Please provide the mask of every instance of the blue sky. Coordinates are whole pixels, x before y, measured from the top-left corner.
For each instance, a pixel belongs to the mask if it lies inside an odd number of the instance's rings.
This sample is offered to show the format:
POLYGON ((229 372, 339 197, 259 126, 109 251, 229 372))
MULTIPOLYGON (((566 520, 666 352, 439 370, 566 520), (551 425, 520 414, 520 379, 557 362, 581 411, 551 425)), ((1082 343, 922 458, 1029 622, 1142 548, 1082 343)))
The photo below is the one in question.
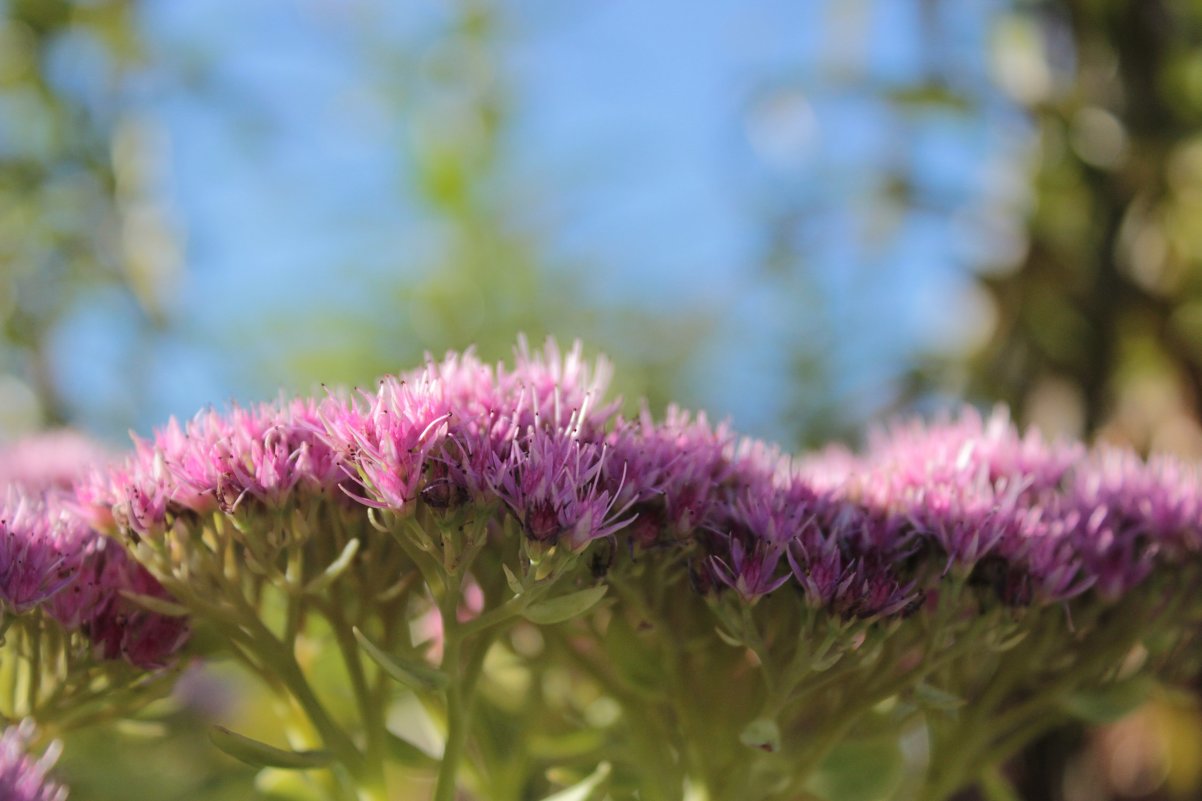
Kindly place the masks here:
MULTIPOLYGON (((690 372, 686 401, 732 416, 740 430, 779 436, 786 422, 786 343, 809 340, 831 358, 830 392, 854 415, 872 415, 888 399, 892 382, 916 352, 962 348, 986 313, 973 291, 972 270, 992 258, 987 235, 1022 212, 1022 185, 996 179, 1021 169, 1027 132, 1023 119, 988 83, 989 32, 1005 4, 993 1, 936 3, 935 34, 924 28, 916 0, 720 3, 617 1, 567 4, 528 0, 504 6, 493 62, 513 104, 504 142, 504 187, 540 221, 548 263, 590 265, 583 279, 597 297, 669 311, 701 304, 719 311, 719 334, 690 372), (978 103, 975 113, 900 113, 883 95, 920 84, 936 71, 978 103), (783 277, 764 274, 765 219, 786 211, 801 218, 791 234, 794 264, 783 277), (917 207, 887 209, 879 201, 889 174, 907 176, 917 207)), ((93 304, 64 329, 61 349, 92 400, 109 391, 119 412, 90 422, 103 428, 125 414, 140 429, 209 402, 271 394, 256 379, 255 360, 271 359, 272 337, 235 352, 222 337, 234 319, 292 318, 297 330, 278 329, 280 339, 303 335, 305 314, 323 304, 386 315, 369 294, 379 271, 415 269, 438 244, 438 229, 406 186, 407 144, 422 133, 420 115, 456 115, 458 98, 432 95, 419 76, 455 59, 435 33, 450 6, 429 0, 398 5, 383 0, 178 3, 154 0, 142 12, 151 65, 130 88, 130 104, 162 132, 158 186, 187 245, 171 334, 131 361, 134 332, 122 330, 120 302, 93 304), (148 392, 124 398, 111 364, 149 371, 148 392)))

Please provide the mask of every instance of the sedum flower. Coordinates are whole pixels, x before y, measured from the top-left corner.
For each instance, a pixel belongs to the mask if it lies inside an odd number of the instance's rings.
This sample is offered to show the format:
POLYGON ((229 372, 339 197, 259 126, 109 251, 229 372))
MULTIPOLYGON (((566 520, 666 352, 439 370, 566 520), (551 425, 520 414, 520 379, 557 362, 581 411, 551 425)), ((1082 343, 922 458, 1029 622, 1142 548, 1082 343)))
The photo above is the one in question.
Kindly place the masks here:
POLYGON ((80 521, 66 509, 59 498, 38 493, 30 494, 9 486, 0 507, 0 601, 5 610, 21 614, 45 602, 69 584, 79 569, 86 533, 80 521))
POLYGON ((166 600, 172 600, 160 584, 113 539, 89 531, 79 568, 68 585, 47 603, 47 612, 68 631, 80 631, 88 638, 96 659, 108 660, 122 659, 144 670, 166 667, 188 638, 190 627, 186 618, 168 616, 147 610, 130 598, 130 594, 166 600))
POLYGON ((213 501, 225 511, 233 511, 248 497, 270 508, 281 508, 297 489, 319 493, 335 486, 344 476, 339 459, 333 450, 319 434, 321 425, 317 404, 310 400, 299 399, 260 405, 246 409, 234 404, 224 415, 210 411, 193 419, 185 429, 182 444, 177 436, 162 437, 162 459, 175 481, 174 499, 201 512, 213 501))
POLYGON ((600 482, 606 456, 605 446, 582 441, 571 434, 531 427, 520 441, 515 441, 507 458, 496 457, 492 469, 491 486, 498 497, 520 523, 528 536, 539 543, 554 545, 562 539, 573 550, 581 549, 594 540, 610 536, 630 522, 630 518, 617 520, 630 505, 615 508, 616 496, 600 482))
POLYGON ((429 371, 414 382, 389 377, 381 380, 374 396, 363 392, 358 399, 346 402, 331 397, 321 408, 321 417, 325 426, 325 441, 346 462, 346 471, 359 481, 362 489, 347 489, 348 494, 366 506, 400 511, 408 508, 417 500, 429 456, 443 442, 451 414, 438 381, 429 371))
POLYGON ((726 425, 711 426, 704 413, 695 416, 676 406, 669 406, 663 422, 656 424, 646 406, 635 421, 620 420, 607 441, 609 453, 604 470, 605 482, 620 504, 630 504, 638 516, 629 530, 629 536, 644 549, 661 543, 662 534, 671 533, 672 539, 686 538, 709 521, 720 498, 720 490, 731 478, 733 470, 728 454, 734 438, 726 425))

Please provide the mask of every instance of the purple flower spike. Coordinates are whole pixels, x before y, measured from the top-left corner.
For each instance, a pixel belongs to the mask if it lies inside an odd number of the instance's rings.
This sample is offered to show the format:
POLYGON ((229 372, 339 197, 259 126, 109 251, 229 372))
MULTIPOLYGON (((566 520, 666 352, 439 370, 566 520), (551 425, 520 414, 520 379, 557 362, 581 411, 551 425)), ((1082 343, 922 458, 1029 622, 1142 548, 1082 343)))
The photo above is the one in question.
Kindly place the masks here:
POLYGON ((0 510, 0 604, 7 610, 21 614, 50 599, 67 585, 79 569, 86 531, 81 522, 65 508, 59 498, 37 495, 29 496, 9 487, 0 510))
POLYGON ((581 441, 569 434, 536 428, 529 431, 520 444, 515 442, 507 459, 496 457, 491 471, 493 489, 523 526, 531 539, 551 545, 563 538, 571 549, 579 550, 593 540, 609 536, 631 522, 631 518, 616 520, 630 505, 615 509, 615 495, 602 487, 600 479, 606 456, 604 447, 581 441))
POLYGON ((67 788, 49 779, 48 774, 58 757, 61 748, 57 742, 52 744, 41 758, 33 760, 28 753, 28 748, 35 735, 34 722, 28 718, 18 724, 7 728, 0 735, 0 798, 4 801, 65 801, 68 795, 67 788))

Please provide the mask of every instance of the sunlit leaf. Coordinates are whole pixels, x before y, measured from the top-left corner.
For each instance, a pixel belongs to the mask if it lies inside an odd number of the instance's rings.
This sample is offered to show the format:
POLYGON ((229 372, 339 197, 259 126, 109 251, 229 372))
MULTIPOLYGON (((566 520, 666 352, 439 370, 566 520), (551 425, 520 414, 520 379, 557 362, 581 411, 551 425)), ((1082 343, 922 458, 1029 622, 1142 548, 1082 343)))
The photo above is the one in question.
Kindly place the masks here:
POLYGON ((603 761, 591 775, 574 785, 544 798, 543 801, 594 801, 601 798, 611 772, 610 765, 603 761))
POLYGON ((531 605, 521 613, 524 618, 536 624, 545 625, 559 623, 578 616, 594 606, 606 594, 607 585, 599 585, 531 605))
POLYGON ((222 726, 215 726, 210 729, 210 740, 214 745, 227 754, 247 764, 257 767, 267 767, 283 769, 308 769, 319 768, 329 765, 332 761, 332 757, 328 752, 320 750, 302 751, 292 751, 278 748, 234 732, 222 726))
POLYGON ((388 675, 399 683, 414 690, 425 691, 437 691, 445 688, 449 682, 449 677, 441 671, 419 660, 407 660, 389 655, 369 640, 356 626, 352 633, 365 653, 388 675))

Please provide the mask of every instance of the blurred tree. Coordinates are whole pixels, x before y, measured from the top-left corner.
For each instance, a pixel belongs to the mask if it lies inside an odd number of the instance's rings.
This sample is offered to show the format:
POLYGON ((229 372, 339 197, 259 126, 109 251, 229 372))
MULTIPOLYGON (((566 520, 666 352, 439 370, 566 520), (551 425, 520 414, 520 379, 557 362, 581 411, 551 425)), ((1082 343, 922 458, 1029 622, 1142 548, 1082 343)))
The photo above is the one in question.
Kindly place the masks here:
POLYGON ((976 388, 979 395, 1006 400, 1023 416, 1055 428, 1074 427, 1128 440, 1140 447, 1202 453, 1202 438, 1197 425, 1202 409, 1202 242, 1195 219, 1202 210, 1202 47, 1202 4, 1172 0, 1110 1, 1063 0, 1026 5, 1020 12, 1040 35, 1034 43, 1047 80, 1025 83, 1013 73, 999 76, 1026 106, 1039 131, 1033 178, 1035 196, 1029 219, 1029 245, 1022 261, 1007 272, 984 280, 997 305, 999 325, 977 361, 976 388))
MULTIPOLYGON (((991 341, 975 360, 975 393, 1009 402, 1019 416, 1046 428, 1120 439, 1141 448, 1202 455, 1202 241, 1197 223, 1202 204, 1202 4, 1185 0, 1050 0, 1020 5, 1014 20, 1035 35, 1008 45, 1029 48, 1026 54, 1003 53, 999 83, 1027 108, 1039 140, 1032 166, 1034 194, 1025 256, 1007 270, 983 280, 998 309, 998 324, 991 341)), ((1202 795, 1198 754, 1159 746, 1164 741, 1197 742, 1202 728, 1195 702, 1162 700, 1117 727, 1088 736, 1089 751, 1080 750, 1080 731, 1057 731, 1028 750, 1015 764, 1023 799, 1196 798, 1202 795)))
POLYGON ((6 411, 0 430, 67 423, 70 413, 63 396, 63 382, 71 379, 56 372, 52 351, 56 327, 88 297, 111 291, 129 298, 146 326, 161 325, 165 319, 165 300, 179 262, 164 217, 152 199, 153 181, 146 139, 151 132, 130 114, 124 101, 127 77, 139 60, 133 2, 112 0, 79 4, 57 0, 1 0, 0 5, 0 391, 6 411))

